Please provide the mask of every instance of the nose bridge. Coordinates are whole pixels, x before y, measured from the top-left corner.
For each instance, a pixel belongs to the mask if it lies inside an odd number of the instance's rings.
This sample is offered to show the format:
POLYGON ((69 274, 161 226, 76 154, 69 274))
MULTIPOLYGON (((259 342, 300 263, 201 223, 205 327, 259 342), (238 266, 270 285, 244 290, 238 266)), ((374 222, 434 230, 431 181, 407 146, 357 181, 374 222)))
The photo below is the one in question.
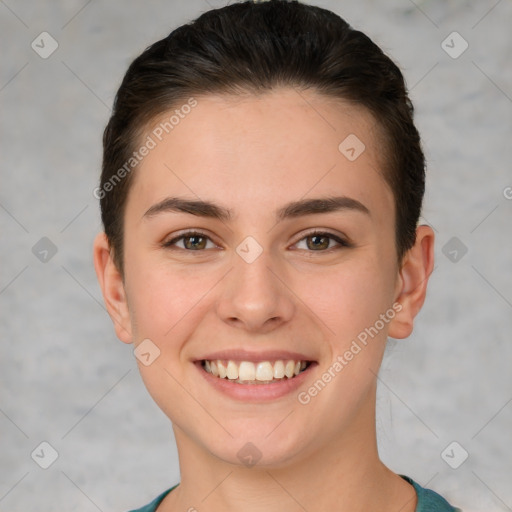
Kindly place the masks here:
POLYGON ((258 249, 252 240, 246 240, 240 244, 233 256, 233 270, 227 275, 228 282, 220 300, 218 311, 221 318, 225 321, 242 326, 249 330, 256 330, 261 329, 271 324, 274 326, 288 320, 293 315, 293 305, 290 292, 283 284, 279 274, 278 266, 272 259, 271 251, 262 247, 258 249))

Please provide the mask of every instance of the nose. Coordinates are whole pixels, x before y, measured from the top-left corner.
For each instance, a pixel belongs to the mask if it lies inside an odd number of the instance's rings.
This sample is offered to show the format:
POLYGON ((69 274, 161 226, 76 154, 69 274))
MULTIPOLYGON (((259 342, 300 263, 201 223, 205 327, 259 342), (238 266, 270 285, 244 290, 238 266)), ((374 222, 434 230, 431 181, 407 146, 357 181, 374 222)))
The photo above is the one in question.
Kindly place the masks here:
POLYGON ((278 270, 276 265, 272 265, 271 257, 265 249, 256 260, 249 263, 236 254, 233 255, 233 269, 226 275, 223 291, 219 299, 217 313, 222 320, 234 327, 240 328, 250 332, 269 332, 288 322, 293 316, 296 307, 293 301, 293 293, 286 283, 286 275, 278 270))

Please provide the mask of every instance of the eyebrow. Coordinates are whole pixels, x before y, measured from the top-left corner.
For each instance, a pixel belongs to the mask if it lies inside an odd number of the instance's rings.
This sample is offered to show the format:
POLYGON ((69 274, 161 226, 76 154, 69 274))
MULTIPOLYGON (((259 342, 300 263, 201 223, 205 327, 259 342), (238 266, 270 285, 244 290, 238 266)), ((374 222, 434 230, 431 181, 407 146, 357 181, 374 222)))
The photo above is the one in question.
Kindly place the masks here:
MULTIPOLYGON (((291 202, 276 211, 276 221, 280 222, 286 219, 299 217, 314 214, 323 214, 347 210, 360 212, 370 216, 370 210, 358 200, 345 196, 306 199, 291 202)), ((174 212, 177 213, 186 213, 201 217, 212 218, 224 221, 229 221, 233 219, 233 211, 209 201, 197 200, 193 200, 176 197, 169 197, 150 207, 143 216, 143 218, 150 218, 162 213, 174 212)))

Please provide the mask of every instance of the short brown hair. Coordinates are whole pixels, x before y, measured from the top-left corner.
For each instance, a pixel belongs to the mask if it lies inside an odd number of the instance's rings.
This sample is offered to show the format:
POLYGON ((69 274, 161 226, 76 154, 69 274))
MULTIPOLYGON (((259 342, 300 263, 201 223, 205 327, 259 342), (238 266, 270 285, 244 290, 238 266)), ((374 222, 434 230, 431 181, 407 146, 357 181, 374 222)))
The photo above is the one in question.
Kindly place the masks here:
POLYGON ((327 96, 350 101, 367 108, 377 121, 386 139, 384 177, 394 194, 396 217, 396 248, 399 261, 414 242, 425 188, 425 162, 419 135, 413 121, 413 106, 408 96, 402 73, 390 58, 362 32, 354 29, 339 16, 323 8, 302 4, 297 1, 272 0, 258 3, 246 1, 207 11, 192 22, 178 27, 165 38, 151 45, 130 64, 116 96, 112 114, 103 134, 103 160, 99 194, 103 225, 118 268, 123 274, 123 217, 133 172, 124 172, 121 180, 119 173, 129 160, 152 121, 195 95, 261 93, 278 86, 292 86, 301 89, 313 89, 327 96))

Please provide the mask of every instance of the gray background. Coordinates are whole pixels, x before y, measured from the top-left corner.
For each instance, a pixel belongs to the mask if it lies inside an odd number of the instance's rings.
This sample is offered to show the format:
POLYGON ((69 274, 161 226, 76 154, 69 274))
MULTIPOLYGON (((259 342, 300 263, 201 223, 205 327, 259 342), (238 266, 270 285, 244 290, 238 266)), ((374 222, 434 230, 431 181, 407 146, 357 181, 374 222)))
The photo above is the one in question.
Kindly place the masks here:
MULTIPOLYGON (((208 9, 227 2, 210 0, 129 2, 113 1, 0 1, 1 76, 0 299, 1 330, 0 389, 0 511, 121 511, 145 504, 180 478, 170 422, 150 399, 139 377, 131 347, 118 342, 103 304, 92 264, 91 243, 100 226, 98 202, 91 194, 98 181, 101 158, 101 136, 117 88, 130 61, 151 43, 208 9), (48 31, 60 46, 44 60, 30 46, 42 31, 48 31), (33 247, 43 237, 49 238, 58 251, 45 262, 33 247), (37 465, 51 460, 49 449, 36 448, 45 440, 58 452, 58 459, 46 470, 37 465)), ((382 459, 394 470, 440 492, 467 511, 512 511, 512 347, 510 333, 512 326, 512 199, 512 139, 511 1, 371 0, 310 2, 333 10, 372 38, 401 65, 409 85, 428 159, 428 188, 423 217, 437 232, 436 267, 431 279, 427 301, 409 340, 391 341, 381 372, 378 405, 378 433, 382 459), (455 30, 470 44, 456 60, 445 52, 441 43, 455 30), (466 449, 470 458, 453 470, 440 455, 452 441, 459 443, 447 458, 455 466, 466 449), (457 236, 459 248, 448 241, 457 236)), ((450 38, 444 43, 460 51, 462 40, 450 38)))

